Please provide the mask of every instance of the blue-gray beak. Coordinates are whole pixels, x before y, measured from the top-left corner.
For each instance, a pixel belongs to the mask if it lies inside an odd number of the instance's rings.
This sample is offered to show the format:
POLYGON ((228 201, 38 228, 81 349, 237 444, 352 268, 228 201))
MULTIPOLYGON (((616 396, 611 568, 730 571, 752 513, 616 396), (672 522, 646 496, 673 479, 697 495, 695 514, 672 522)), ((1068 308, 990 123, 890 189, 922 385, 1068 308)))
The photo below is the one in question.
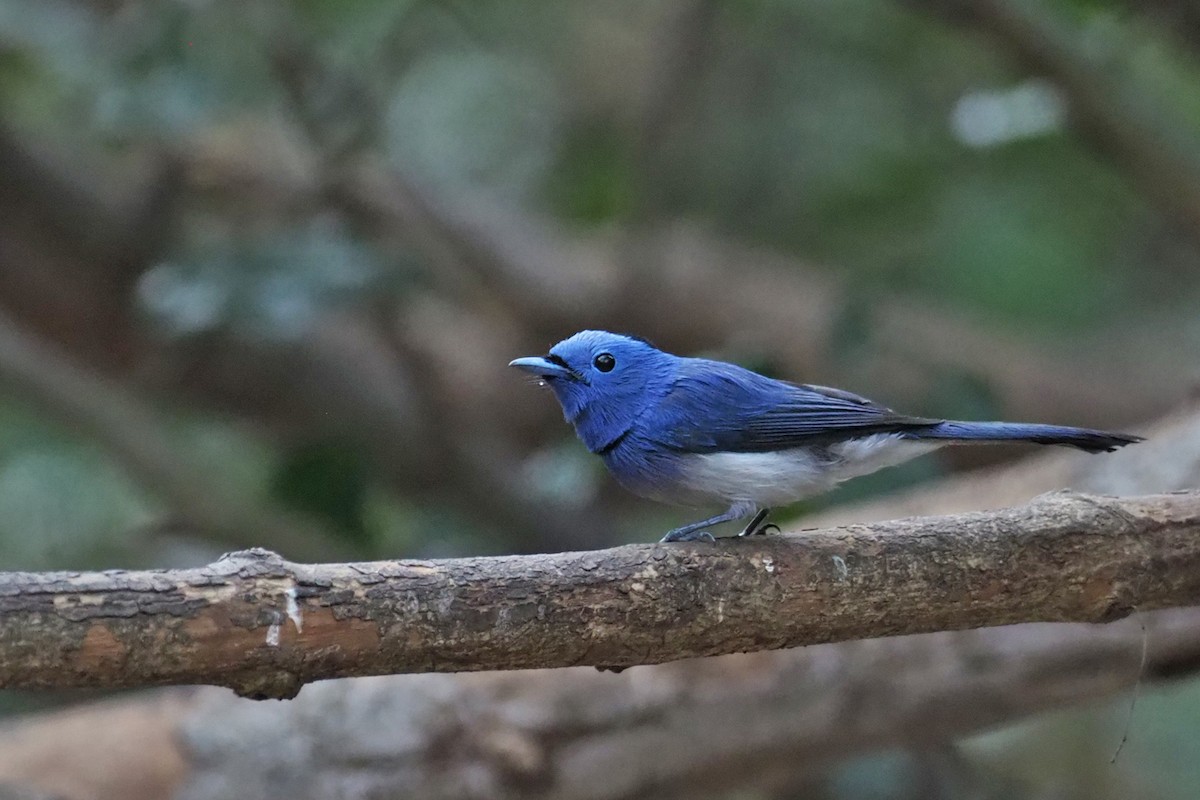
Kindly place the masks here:
POLYGON ((551 361, 544 357, 523 357, 511 361, 508 365, 545 378, 576 378, 574 371, 563 365, 551 361))

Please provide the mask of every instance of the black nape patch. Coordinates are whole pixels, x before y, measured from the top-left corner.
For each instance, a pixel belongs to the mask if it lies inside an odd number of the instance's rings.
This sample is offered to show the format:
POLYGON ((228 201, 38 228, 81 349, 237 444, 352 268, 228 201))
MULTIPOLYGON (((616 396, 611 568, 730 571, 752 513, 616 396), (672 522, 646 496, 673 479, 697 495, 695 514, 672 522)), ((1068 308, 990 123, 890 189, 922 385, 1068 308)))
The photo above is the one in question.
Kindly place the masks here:
POLYGON ((625 333, 618 334, 632 340, 640 342, 656 349, 658 349, 656 345, 653 342, 646 338, 635 334, 625 333))

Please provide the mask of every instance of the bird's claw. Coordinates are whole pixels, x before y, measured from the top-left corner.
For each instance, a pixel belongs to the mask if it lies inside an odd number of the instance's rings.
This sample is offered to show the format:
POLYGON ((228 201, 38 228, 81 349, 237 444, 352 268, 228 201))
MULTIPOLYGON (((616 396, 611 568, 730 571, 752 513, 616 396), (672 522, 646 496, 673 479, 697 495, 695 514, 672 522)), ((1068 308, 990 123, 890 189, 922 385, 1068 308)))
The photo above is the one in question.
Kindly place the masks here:
POLYGON ((660 539, 660 543, 701 541, 716 542, 712 534, 705 530, 685 531, 674 530, 669 532, 660 539))

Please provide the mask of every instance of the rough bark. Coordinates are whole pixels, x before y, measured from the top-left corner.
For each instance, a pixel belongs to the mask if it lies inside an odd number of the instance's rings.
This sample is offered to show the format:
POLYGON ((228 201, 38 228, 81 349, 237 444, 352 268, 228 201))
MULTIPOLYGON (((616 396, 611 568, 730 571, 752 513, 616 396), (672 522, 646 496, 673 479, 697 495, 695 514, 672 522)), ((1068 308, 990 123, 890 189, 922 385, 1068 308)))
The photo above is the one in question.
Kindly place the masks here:
POLYGON ((634 545, 602 551, 531 556, 317 565, 292 564, 264 550, 238 552, 204 568, 175 571, 80 573, 10 573, 0 578, 0 687, 106 687, 204 683, 224 685, 251 697, 292 697, 307 682, 326 678, 394 673, 468 671, 585 665, 619 668, 687 658, 892 635, 1041 621, 1110 621, 1140 610, 1200 603, 1200 494, 1158 495, 1125 499, 1056 493, 1019 508, 693 545, 634 545))

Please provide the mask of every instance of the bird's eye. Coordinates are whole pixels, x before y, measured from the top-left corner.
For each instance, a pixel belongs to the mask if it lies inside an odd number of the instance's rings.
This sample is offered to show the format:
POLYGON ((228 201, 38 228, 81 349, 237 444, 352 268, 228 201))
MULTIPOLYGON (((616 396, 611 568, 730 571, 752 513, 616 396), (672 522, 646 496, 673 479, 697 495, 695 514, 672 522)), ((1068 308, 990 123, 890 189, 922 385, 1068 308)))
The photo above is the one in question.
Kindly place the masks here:
POLYGON ((596 355, 593 361, 594 367, 602 372, 610 372, 616 365, 615 359, 610 353, 601 353, 596 355))

